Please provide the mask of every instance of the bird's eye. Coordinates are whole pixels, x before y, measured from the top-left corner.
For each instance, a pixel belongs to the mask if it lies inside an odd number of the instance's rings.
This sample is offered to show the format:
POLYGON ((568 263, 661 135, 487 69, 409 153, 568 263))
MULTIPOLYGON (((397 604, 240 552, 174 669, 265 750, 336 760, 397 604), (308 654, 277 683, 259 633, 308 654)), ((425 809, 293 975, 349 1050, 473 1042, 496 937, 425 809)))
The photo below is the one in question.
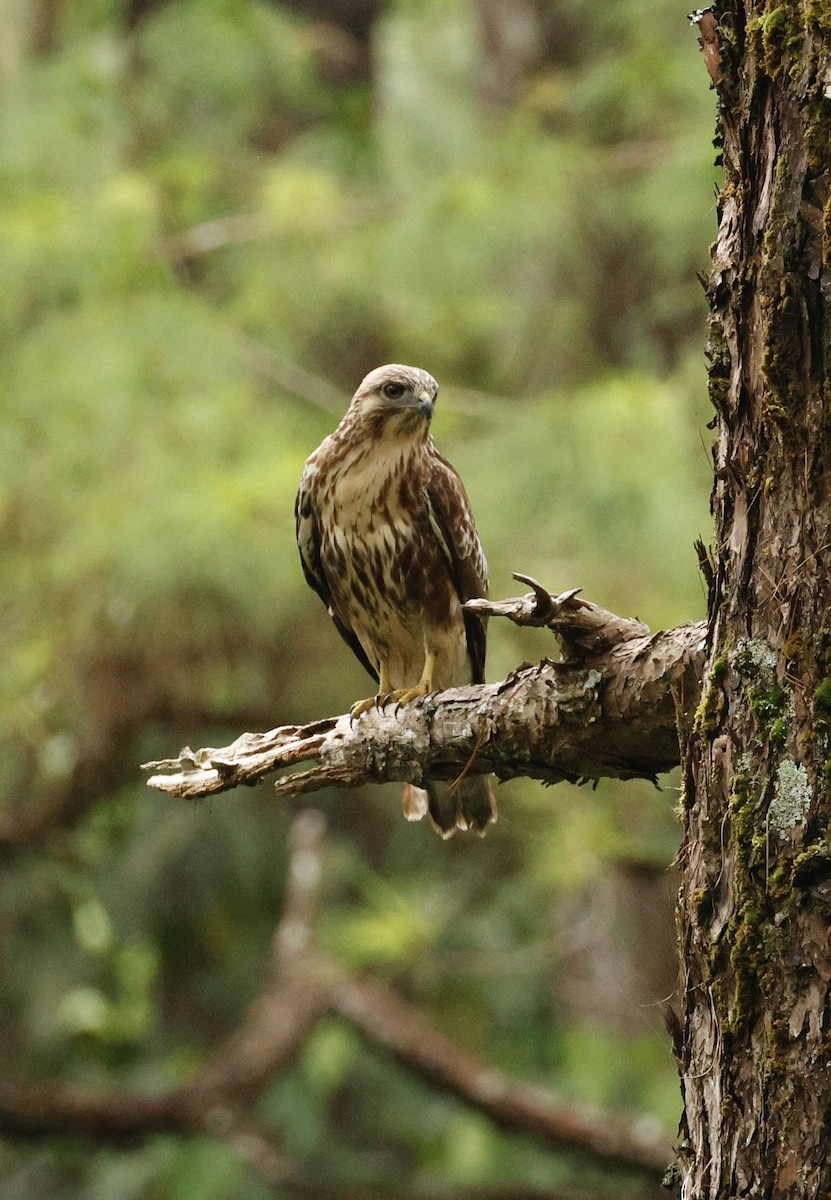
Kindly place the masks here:
POLYGON ((406 387, 402 383, 390 382, 383 385, 382 392, 385 397, 391 400, 397 400, 403 397, 406 391, 406 387))

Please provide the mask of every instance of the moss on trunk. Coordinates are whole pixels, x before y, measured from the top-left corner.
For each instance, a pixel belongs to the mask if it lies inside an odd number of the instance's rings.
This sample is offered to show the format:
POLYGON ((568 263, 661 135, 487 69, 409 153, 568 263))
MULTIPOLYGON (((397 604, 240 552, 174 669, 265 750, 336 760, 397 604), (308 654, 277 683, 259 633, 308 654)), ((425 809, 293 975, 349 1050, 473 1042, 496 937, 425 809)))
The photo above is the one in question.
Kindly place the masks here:
POLYGON ((724 180, 710 282, 710 393, 717 415, 713 509, 716 526, 716 580, 710 616, 709 681, 700 713, 683 740, 686 799, 679 924, 684 962, 679 1060, 685 1104, 680 1172, 686 1197, 826 1197, 831 1191, 831 1065, 829 1058, 831 955, 831 772, 828 608, 831 597, 831 431, 828 422, 831 169, 831 14, 826 4, 729 1, 714 6, 724 79, 719 86, 719 144, 723 146, 724 180))

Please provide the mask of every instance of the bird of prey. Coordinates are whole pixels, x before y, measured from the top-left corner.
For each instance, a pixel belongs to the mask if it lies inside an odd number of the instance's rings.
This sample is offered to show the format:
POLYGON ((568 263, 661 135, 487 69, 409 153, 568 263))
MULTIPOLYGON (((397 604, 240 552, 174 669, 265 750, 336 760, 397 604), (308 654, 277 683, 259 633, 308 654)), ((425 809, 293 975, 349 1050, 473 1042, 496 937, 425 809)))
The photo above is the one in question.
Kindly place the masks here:
MULTIPOLYGON (((439 385, 426 371, 394 363, 373 370, 362 380, 339 426, 306 460, 296 502, 297 539, 305 578, 325 603, 335 626, 368 672, 379 682, 377 695, 352 707, 353 717, 388 703, 406 704, 432 691, 484 681, 485 629, 481 619, 461 606, 467 600, 488 595, 487 565, 463 484, 453 467, 437 450, 429 430, 439 385)), ((446 838, 457 829, 483 831, 497 816, 490 778, 468 774, 453 784, 426 781, 425 789, 404 785, 403 808, 408 820, 420 819, 427 810, 437 830, 446 838)))

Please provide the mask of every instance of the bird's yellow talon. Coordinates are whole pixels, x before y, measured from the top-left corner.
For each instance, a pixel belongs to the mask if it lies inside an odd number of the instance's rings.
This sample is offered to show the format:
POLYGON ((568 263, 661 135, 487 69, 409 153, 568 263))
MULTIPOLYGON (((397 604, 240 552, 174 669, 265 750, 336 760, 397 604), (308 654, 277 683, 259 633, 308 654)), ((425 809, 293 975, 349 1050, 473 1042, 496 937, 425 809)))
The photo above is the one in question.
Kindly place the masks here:
POLYGON ((358 718, 375 707, 381 707, 380 703, 384 698, 380 695, 376 695, 357 702, 351 706, 350 713, 350 723, 354 722, 358 718))
POLYGON ((395 700, 395 715, 400 708, 409 704, 413 701, 423 697, 428 694, 430 688, 427 682, 422 680, 419 684, 413 687, 398 690, 392 693, 389 698, 395 700))
POLYGON ((430 690, 428 682, 422 681, 417 685, 409 688, 380 692, 373 696, 354 703, 350 710, 350 723, 354 721, 367 712, 375 708, 383 711, 390 704, 395 704, 394 715, 398 712, 399 708, 410 703, 414 700, 425 696, 430 690))

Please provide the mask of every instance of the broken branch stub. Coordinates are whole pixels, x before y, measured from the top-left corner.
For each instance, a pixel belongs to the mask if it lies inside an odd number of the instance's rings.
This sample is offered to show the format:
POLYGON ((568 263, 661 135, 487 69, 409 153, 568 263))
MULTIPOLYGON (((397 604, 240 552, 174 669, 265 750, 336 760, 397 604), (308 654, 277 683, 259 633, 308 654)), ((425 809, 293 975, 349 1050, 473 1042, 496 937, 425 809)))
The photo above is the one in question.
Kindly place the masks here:
POLYGON ((462 769, 495 774, 502 780, 524 775, 547 782, 596 780, 603 777, 652 779, 678 764, 677 717, 698 703, 706 629, 703 622, 653 634, 640 621, 620 617, 578 597, 576 589, 555 597, 529 576, 516 576, 534 588, 530 595, 503 601, 472 600, 467 607, 486 616, 504 616, 518 624, 551 628, 562 650, 563 661, 521 667, 500 683, 448 689, 401 708, 372 709, 353 722, 348 715, 256 734, 247 732, 226 748, 184 749, 177 758, 144 765, 153 773, 147 785, 183 798, 203 797, 280 772, 274 788, 277 795, 297 795, 330 786, 357 786, 371 782, 402 781, 420 784, 426 777, 454 779, 462 769))

